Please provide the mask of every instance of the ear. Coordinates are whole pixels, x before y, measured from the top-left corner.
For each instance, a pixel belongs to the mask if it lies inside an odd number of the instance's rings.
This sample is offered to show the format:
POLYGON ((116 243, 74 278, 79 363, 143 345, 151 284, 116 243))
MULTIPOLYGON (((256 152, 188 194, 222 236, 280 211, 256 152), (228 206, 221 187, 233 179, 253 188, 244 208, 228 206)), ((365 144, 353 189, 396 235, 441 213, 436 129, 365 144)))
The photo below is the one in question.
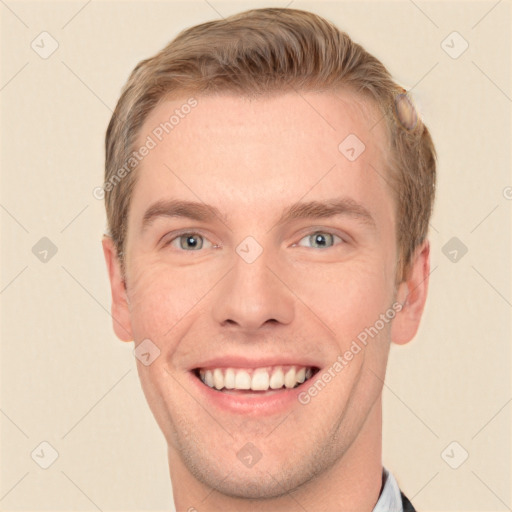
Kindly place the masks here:
POLYGON ((408 343, 416 334, 425 305, 428 289, 430 270, 430 245, 428 241, 424 241, 422 245, 418 247, 414 254, 412 262, 406 279, 400 283, 398 287, 396 300, 402 305, 402 308, 393 321, 391 329, 391 341, 400 345, 408 343))
POLYGON ((111 237, 104 235, 102 242, 104 254, 110 281, 112 300, 111 312, 112 314, 114 331, 118 338, 123 341, 132 341, 133 339, 131 327, 130 314, 125 284, 121 271, 121 267, 115 246, 111 237))

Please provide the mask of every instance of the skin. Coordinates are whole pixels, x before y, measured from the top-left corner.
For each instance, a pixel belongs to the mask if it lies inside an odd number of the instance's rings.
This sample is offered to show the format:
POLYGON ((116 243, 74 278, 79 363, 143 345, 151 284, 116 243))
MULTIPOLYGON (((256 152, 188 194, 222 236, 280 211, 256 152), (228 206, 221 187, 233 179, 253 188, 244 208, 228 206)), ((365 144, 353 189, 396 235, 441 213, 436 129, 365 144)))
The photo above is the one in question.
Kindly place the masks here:
MULTIPOLYGON (((429 269, 429 242, 417 248, 407 280, 396 284, 397 257, 395 203, 388 183, 381 178, 389 145, 384 123, 374 124, 381 116, 368 101, 347 90, 328 93, 284 93, 254 101, 230 94, 197 98, 198 106, 142 160, 130 207, 126 244, 126 283, 111 238, 104 236, 103 246, 111 283, 114 329, 120 340, 140 342, 148 337, 162 352, 149 367, 137 362, 142 389, 166 440, 176 510, 222 511, 373 510, 381 489, 381 395, 390 343, 406 344, 417 332, 427 293, 429 269), (238 414, 217 408, 190 386, 190 368, 206 358, 231 354, 254 358, 264 355, 314 358, 320 368, 329 368, 364 328, 371 326, 398 300, 404 307, 307 406, 296 402, 283 414, 238 414), (283 209, 296 201, 325 200, 346 197, 365 207, 373 216, 374 226, 348 215, 295 220, 283 225, 275 225, 283 209), (141 234, 143 212, 157 200, 170 198, 203 202, 217 207, 225 218, 198 222, 182 218, 159 217, 141 234), (367 146, 364 152, 352 163, 338 149, 339 143, 352 132, 367 146), (250 265, 234 249, 249 235, 263 247, 263 253, 250 265), (237 457, 237 452, 250 441, 263 455, 257 464, 248 469, 237 457), (201 234, 202 249, 188 248, 186 237, 165 246, 182 229, 201 234), (320 231, 327 235, 326 247, 319 247, 308 235, 320 231)), ((147 118, 139 135, 141 145, 154 128, 184 103, 184 99, 162 102, 147 118)))

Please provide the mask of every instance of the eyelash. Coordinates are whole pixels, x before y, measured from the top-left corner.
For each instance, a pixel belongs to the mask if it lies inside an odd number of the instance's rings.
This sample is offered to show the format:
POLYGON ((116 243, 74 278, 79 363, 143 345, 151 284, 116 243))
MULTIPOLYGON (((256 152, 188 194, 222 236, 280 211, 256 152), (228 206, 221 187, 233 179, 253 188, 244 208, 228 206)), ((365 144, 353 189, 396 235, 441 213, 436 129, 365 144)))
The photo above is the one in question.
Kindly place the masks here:
MULTIPOLYGON (((325 234, 329 235, 333 237, 333 245, 322 250, 326 250, 334 247, 341 244, 335 244, 335 238, 339 239, 341 243, 347 243, 340 236, 330 231, 326 230, 316 230, 305 235, 300 239, 298 243, 292 245, 295 246, 299 246, 300 241, 317 234, 325 234)), ((199 237, 203 239, 207 239, 207 237, 197 232, 192 231, 183 232, 176 235, 171 239, 164 243, 163 247, 167 247, 171 245, 174 241, 178 240, 183 237, 190 236, 199 237)), ((202 249, 196 251, 192 250, 188 251, 184 249, 179 248, 178 250, 184 252, 197 252, 202 249)), ((218 245, 213 245, 213 248, 218 248, 218 245)), ((314 249, 323 249, 321 248, 317 248, 311 247, 314 249)))

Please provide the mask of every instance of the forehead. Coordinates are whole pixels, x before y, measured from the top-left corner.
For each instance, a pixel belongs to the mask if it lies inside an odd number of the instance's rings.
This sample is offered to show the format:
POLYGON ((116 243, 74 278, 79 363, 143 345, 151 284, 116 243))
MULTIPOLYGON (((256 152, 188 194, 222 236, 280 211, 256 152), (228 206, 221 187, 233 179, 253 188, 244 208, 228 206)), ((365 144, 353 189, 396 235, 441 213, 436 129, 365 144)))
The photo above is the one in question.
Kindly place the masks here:
POLYGON ((234 145, 238 141, 226 139, 227 131, 244 137, 243 145, 267 143, 277 134, 288 143, 282 151, 295 144, 301 139, 315 139, 326 144, 318 144, 325 150, 337 150, 331 143, 336 141, 348 130, 357 131, 360 138, 372 146, 384 147, 387 142, 386 123, 381 123, 383 116, 374 101, 347 89, 340 89, 330 92, 306 92, 296 91, 275 93, 271 95, 255 98, 225 93, 205 96, 184 96, 179 99, 161 101, 148 115, 139 134, 139 142, 143 143, 146 136, 151 135, 158 143, 171 144, 174 139, 176 142, 204 140, 203 133, 210 139, 215 136, 215 142, 228 146, 234 145), (284 137, 287 131, 290 137, 284 137), (260 129, 264 123, 265 130, 260 129))
POLYGON ((238 205, 250 206, 267 204, 274 209, 287 197, 293 202, 308 193, 333 197, 333 186, 341 193, 344 187, 351 197, 381 193, 385 182, 382 178, 388 147, 388 139, 381 113, 373 103, 350 91, 339 91, 326 93, 293 92, 255 99, 229 94, 180 98, 161 102, 148 116, 139 134, 137 146, 152 145, 137 169, 138 177, 131 203, 131 211, 140 211, 150 202, 170 196, 204 201, 223 209, 238 205))

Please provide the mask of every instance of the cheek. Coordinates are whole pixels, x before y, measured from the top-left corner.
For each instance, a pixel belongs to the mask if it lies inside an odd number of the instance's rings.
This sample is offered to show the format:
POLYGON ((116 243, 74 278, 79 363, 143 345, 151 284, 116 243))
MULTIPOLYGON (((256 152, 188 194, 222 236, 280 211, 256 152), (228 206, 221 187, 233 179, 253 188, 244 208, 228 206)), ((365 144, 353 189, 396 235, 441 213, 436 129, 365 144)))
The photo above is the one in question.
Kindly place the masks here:
POLYGON ((372 258, 360 258, 349 263, 319 267, 315 270, 308 268, 294 273, 293 286, 290 286, 309 308, 313 320, 319 321, 319 325, 327 326, 333 333, 341 346, 348 343, 367 327, 374 324, 381 314, 391 307, 393 296, 392 277, 385 262, 372 258))
POLYGON ((129 283, 129 292, 132 327, 135 339, 149 338, 153 340, 169 339, 169 333, 194 307, 199 301, 204 293, 205 284, 190 270, 163 268, 162 265, 146 263, 133 271, 129 283))

